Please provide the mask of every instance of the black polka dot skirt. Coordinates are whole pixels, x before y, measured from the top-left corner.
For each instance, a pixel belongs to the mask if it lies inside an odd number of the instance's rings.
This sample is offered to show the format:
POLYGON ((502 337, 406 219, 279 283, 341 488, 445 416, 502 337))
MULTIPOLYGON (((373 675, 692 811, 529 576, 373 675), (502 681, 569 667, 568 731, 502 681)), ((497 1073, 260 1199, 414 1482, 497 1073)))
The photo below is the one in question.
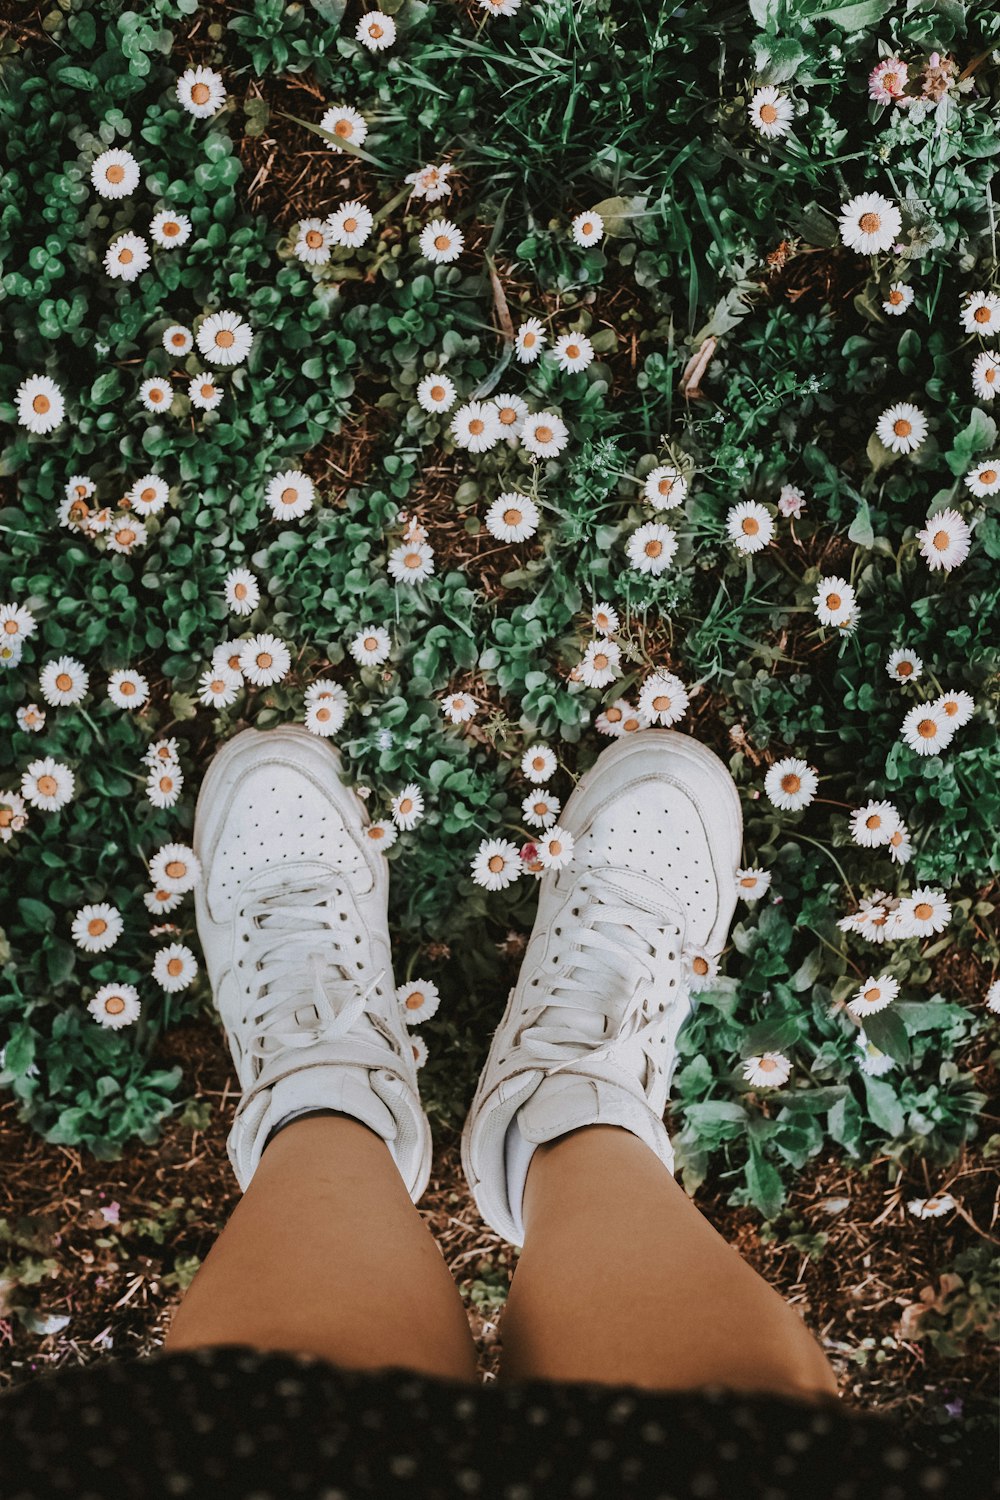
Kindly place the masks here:
POLYGON ((997 1492, 984 1471, 982 1481, 955 1455, 932 1462, 915 1454, 888 1418, 853 1411, 828 1397, 818 1406, 772 1396, 739 1394, 719 1387, 659 1394, 632 1387, 542 1381, 476 1387, 402 1369, 350 1371, 316 1358, 228 1345, 66 1369, 39 1377, 0 1396, 0 1495, 5 1500, 307 1500, 462 1500, 771 1500, 980 1500, 997 1492))

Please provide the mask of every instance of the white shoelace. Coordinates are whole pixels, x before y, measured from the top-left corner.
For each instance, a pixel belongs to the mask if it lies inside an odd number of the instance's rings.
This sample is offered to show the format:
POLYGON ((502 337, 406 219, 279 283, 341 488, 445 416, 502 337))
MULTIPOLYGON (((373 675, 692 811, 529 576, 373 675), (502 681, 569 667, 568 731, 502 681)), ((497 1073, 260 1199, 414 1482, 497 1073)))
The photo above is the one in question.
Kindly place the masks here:
MULTIPOLYGON (((244 1055, 265 1059, 283 1049, 346 1037, 359 1020, 385 971, 380 969, 366 984, 348 970, 348 961, 357 947, 357 935, 367 944, 367 933, 342 883, 303 878, 291 882, 279 875, 274 886, 256 891, 241 905, 240 914, 248 929, 240 946, 238 976, 244 986, 245 1004, 241 1030, 244 1055), (347 921, 341 919, 345 901, 351 902, 347 921)), ((367 1018, 382 1033, 379 1016, 367 1018)))
POLYGON ((665 1008, 677 1003, 682 993, 680 957, 681 926, 628 901, 604 901, 596 893, 569 919, 573 924, 573 953, 569 966, 547 989, 546 1003, 538 1018, 523 1034, 523 1040, 536 1057, 565 1059, 544 1070, 548 1077, 585 1058, 590 1064, 629 1042, 640 1045, 654 1070, 661 1062, 656 1043, 663 1032, 664 1017, 657 1004, 661 999, 665 1008), (592 1048, 585 1038, 589 1030, 597 1040, 596 1025, 599 1021, 601 1037, 611 1023, 613 1035, 592 1048), (561 1022, 556 1015, 545 1015, 552 1008, 571 1008, 573 1018, 561 1022))

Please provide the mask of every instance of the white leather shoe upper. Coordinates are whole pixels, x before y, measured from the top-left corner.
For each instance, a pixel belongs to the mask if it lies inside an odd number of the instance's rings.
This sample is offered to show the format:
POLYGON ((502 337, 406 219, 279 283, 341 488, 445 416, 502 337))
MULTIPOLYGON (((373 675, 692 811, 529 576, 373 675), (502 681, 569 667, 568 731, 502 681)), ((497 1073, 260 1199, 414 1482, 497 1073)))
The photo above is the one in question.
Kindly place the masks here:
POLYGON ((509 1155, 509 1126, 531 1147, 586 1123, 618 1124, 638 1134, 670 1168, 674 1160, 663 1118, 676 1058, 676 1036, 692 1008, 681 957, 693 948, 717 955, 725 942, 736 901, 734 877, 740 854, 742 823, 738 792, 722 762, 695 741, 674 731, 655 729, 637 733, 607 749, 576 787, 559 820, 576 840, 573 862, 542 877, 537 918, 517 983, 496 1033, 462 1137, 463 1165, 481 1213, 494 1229, 516 1243, 524 1243, 520 1201, 527 1169, 526 1153, 516 1139, 509 1155), (508 1181, 507 1161, 519 1161, 518 1182, 508 1181))
POLYGON ((292 725, 266 732, 246 730, 219 751, 204 780, 196 812, 194 842, 204 873, 195 895, 199 934, 214 994, 244 1093, 227 1144, 240 1187, 248 1186, 272 1126, 296 1110, 326 1107, 356 1115, 385 1138, 415 1202, 430 1179, 431 1133, 420 1103, 413 1053, 395 995, 387 919, 388 871, 381 853, 366 840, 364 804, 338 780, 339 756, 329 744, 292 725))

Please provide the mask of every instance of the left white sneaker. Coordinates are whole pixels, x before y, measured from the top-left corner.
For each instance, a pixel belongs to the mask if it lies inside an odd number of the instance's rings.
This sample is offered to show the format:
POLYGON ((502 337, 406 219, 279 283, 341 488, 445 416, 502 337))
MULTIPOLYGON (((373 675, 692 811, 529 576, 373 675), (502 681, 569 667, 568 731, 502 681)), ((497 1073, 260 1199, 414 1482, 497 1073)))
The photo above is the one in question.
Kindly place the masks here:
POLYGON ((194 845, 204 873, 195 893, 198 931, 215 1000, 244 1092, 227 1141, 229 1158, 243 1191, 250 1183, 271 1130, 292 1116, 323 1108, 341 1111, 362 1120, 385 1139, 414 1203, 420 1200, 430 1178, 432 1144, 429 1124, 421 1104, 413 1051, 395 992, 387 918, 388 866, 366 834, 369 822, 362 802, 339 779, 340 756, 332 746, 295 725, 264 732, 245 730, 221 748, 205 776, 196 807, 194 845))

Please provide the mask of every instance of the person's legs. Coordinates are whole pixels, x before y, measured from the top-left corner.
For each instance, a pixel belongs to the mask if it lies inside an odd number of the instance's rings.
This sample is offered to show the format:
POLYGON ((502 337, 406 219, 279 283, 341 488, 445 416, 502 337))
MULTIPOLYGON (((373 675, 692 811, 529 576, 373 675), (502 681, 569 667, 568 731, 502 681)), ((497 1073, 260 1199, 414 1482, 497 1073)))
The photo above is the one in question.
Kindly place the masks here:
POLYGON ((529 1167, 524 1196, 525 1242, 502 1319, 503 1382, 541 1378, 629 1385, 658 1390, 688 1389, 711 1384, 804 1397, 837 1394, 833 1370, 800 1317, 708 1223, 656 1155, 636 1135, 615 1126, 593 1124, 536 1148, 529 1167))
POLYGON ((437 1245, 411 1199, 385 1140, 357 1119, 341 1114, 305 1116, 285 1126, 268 1144, 246 1192, 197 1275, 174 1318, 165 1343, 168 1352, 224 1343, 318 1355, 347 1368, 366 1369, 396 1366, 477 1384, 476 1350, 459 1293, 437 1245))

